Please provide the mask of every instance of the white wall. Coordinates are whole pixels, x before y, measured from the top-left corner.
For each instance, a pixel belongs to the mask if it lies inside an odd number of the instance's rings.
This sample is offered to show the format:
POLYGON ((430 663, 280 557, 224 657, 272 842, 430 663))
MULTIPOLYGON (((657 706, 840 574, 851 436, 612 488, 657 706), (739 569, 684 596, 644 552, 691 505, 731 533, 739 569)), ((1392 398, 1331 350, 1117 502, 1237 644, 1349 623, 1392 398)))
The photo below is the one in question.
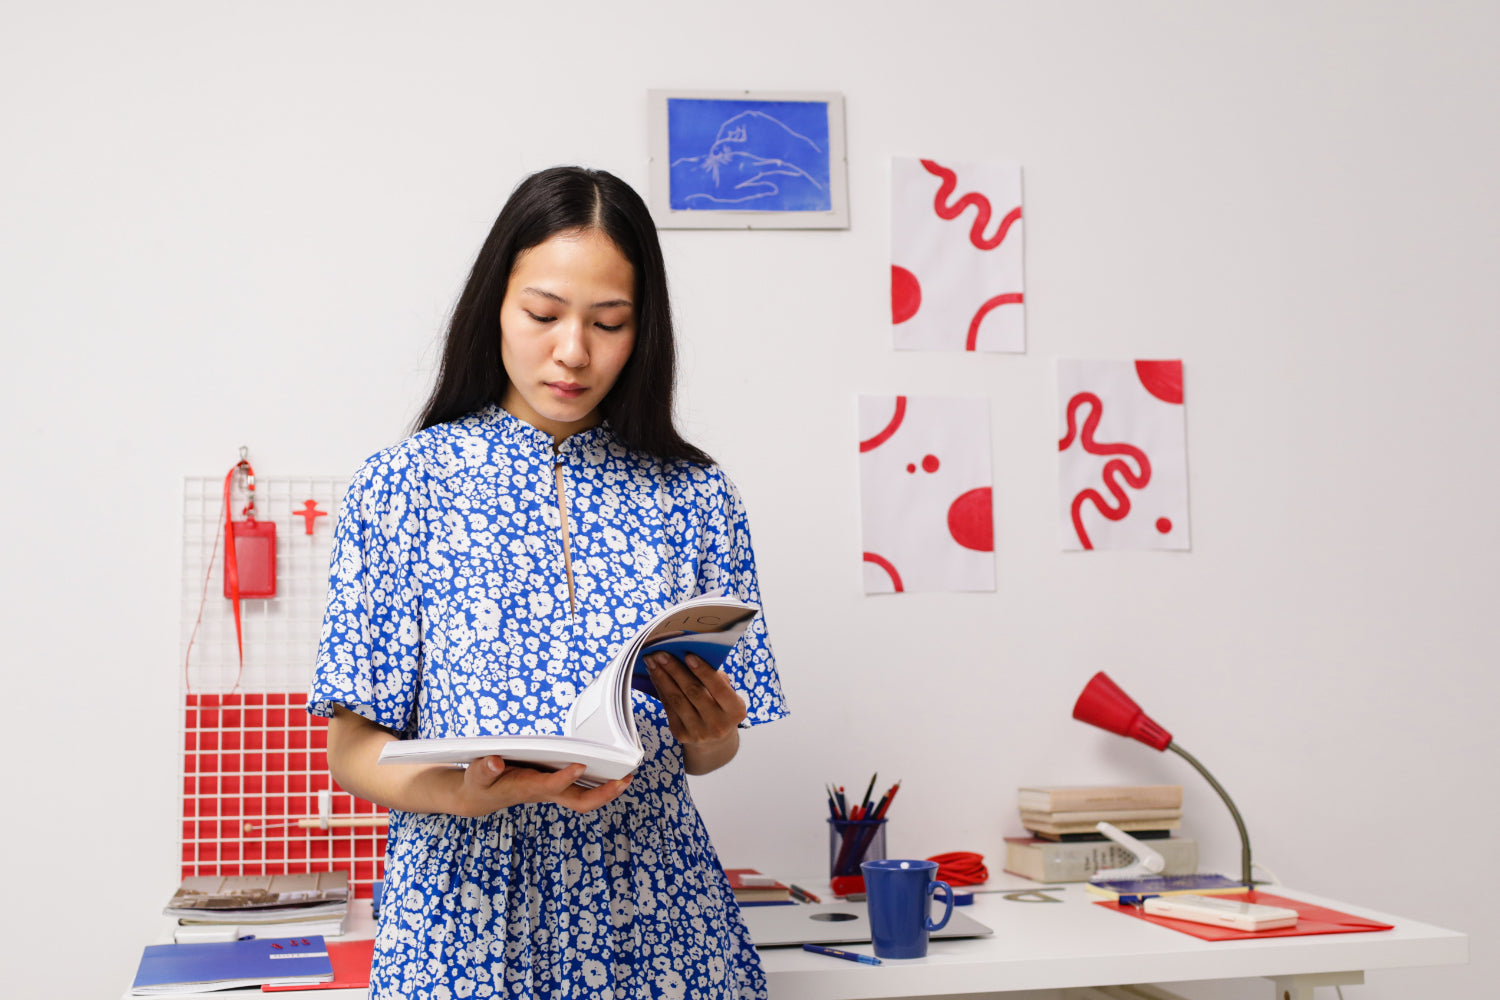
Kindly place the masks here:
POLYGON ((898 854, 977 849, 998 866, 1019 783, 1179 781, 1208 867, 1235 870, 1238 842, 1216 799, 1182 763, 1069 720, 1071 702, 1091 672, 1104 667, 1228 784, 1249 823, 1258 856, 1288 884, 1472 933, 1470 967, 1376 974, 1346 997, 1480 996, 1497 973, 1491 839, 1497 816, 1495 697, 1497 325, 1499 14, 1494 3, 866 3, 632 4, 194 2, 0 4, 0 317, 4 330, 3 522, 7 535, 6 991, 116 996, 176 879, 178 516, 182 476, 219 473, 247 443, 262 474, 345 473, 408 426, 432 376, 435 337, 498 205, 523 172, 564 161, 597 164, 645 187, 647 88, 835 89, 846 95, 853 227, 844 232, 666 232, 683 345, 682 423, 739 481, 752 511, 771 626, 795 717, 749 735, 740 762, 696 786, 725 861, 795 874, 824 864, 822 782, 904 778, 890 840, 898 854), (998 589, 994 594, 860 596, 854 400, 857 393, 982 394, 992 401, 998 589), (890 155, 1017 159, 1025 165, 1029 349, 1025 356, 896 355, 888 346, 886 177, 890 155), (1181 357, 1187 371, 1193 553, 1063 554, 1056 549, 1054 357, 1181 357), (82 961, 77 940, 59 927, 91 934, 96 961, 82 961))

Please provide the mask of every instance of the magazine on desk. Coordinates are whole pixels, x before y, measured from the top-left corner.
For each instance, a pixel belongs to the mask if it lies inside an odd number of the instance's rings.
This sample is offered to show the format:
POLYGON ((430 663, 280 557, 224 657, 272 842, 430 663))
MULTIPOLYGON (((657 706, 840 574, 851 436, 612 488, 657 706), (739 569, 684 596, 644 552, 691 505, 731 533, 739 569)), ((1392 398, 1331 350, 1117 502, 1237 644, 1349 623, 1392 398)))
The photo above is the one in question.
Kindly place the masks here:
POLYGON ((608 665, 581 693, 566 714, 563 733, 460 737, 402 740, 385 744, 378 761, 382 764, 464 764, 489 755, 549 770, 558 770, 577 762, 587 767, 577 783, 591 788, 634 772, 644 755, 632 708, 631 691, 636 687, 655 695, 641 657, 658 652, 670 652, 681 659, 693 652, 717 670, 760 609, 754 605, 716 594, 699 596, 669 607, 639 629, 608 665))
MULTIPOLYGON (((346 915, 349 901, 348 874, 345 870, 272 875, 190 876, 184 878, 163 912, 186 923, 229 924, 271 923, 335 918, 341 922, 346 915)), ((298 936, 290 933, 281 936, 298 936)))

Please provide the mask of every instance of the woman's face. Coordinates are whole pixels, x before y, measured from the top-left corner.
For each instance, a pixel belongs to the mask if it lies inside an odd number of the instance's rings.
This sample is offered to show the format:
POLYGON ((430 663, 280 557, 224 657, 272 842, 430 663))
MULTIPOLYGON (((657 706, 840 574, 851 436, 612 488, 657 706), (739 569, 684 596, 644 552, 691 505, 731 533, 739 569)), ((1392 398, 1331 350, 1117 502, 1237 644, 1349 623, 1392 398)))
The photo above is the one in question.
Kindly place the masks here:
POLYGON ((510 382, 501 405, 513 415, 553 435, 555 442, 600 422, 598 409, 628 360, 634 345, 636 330, 635 276, 633 267, 612 241, 595 229, 561 233, 519 254, 515 261, 500 311, 501 359, 510 382))

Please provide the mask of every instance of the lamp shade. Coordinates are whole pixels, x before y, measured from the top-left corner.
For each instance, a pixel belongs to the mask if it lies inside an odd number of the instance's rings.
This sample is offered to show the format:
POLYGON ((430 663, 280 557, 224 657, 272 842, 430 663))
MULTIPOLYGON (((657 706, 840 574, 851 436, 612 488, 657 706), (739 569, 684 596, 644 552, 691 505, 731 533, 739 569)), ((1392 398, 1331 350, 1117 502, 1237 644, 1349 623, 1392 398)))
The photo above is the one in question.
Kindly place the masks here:
POLYGON ((1121 689, 1102 671, 1095 674, 1078 698, 1072 713, 1074 718, 1119 735, 1135 739, 1159 751, 1164 751, 1172 742, 1172 735, 1153 720, 1121 689))

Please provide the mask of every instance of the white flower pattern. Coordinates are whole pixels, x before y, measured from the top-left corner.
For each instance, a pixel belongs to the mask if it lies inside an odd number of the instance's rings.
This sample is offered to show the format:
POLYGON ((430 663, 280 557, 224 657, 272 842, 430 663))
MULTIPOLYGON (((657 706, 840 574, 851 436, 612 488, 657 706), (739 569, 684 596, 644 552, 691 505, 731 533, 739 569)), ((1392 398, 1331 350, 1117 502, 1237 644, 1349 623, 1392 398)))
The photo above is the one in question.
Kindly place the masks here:
MULTIPOLYGON (((350 486, 338 519, 329 597, 308 711, 326 717, 339 704, 389 729, 415 737, 559 731, 568 706, 641 622, 673 602, 716 589, 759 604, 759 591, 743 505, 731 481, 715 466, 657 460, 627 450, 605 424, 565 439, 554 455, 550 436, 492 405, 458 421, 429 428, 366 461, 350 486), (555 475, 564 475, 576 611, 569 604, 555 475)), ((681 753, 659 702, 636 692, 633 705, 647 755, 626 793, 599 810, 581 815, 549 804, 522 805, 478 819, 391 810, 384 895, 371 980, 371 998, 765 998, 765 977, 686 783, 681 753)), ((747 726, 780 718, 786 711, 761 615, 724 665, 747 704, 747 726)))

